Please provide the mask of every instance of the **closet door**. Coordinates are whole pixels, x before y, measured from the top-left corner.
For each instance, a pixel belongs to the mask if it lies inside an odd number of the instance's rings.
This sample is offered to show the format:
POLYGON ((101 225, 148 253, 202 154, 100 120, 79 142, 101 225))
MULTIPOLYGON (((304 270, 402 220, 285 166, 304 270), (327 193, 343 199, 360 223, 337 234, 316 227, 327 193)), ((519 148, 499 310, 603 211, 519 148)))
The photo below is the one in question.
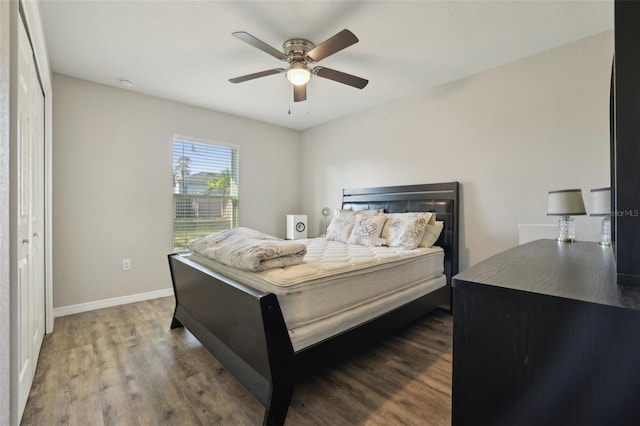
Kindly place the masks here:
POLYGON ((18 373, 17 377, 19 418, 21 417, 29 394, 45 329, 44 314, 44 246, 43 242, 44 192, 44 101, 31 46, 24 25, 20 19, 18 38, 18 116, 17 163, 18 275, 17 289, 18 303, 18 322, 14 331, 18 337, 17 354, 16 354, 18 373))
MULTIPOLYGON (((44 96, 39 79, 36 73, 35 61, 32 61, 31 83, 32 107, 31 150, 31 168, 30 172, 31 182, 31 198, 30 221, 31 238, 30 243, 30 268, 31 284, 33 288, 33 317, 34 325, 30 332, 32 340, 33 353, 37 361, 46 329, 45 320, 45 225, 45 211, 44 207, 45 199, 45 161, 44 154, 45 144, 44 96)), ((33 370, 35 374, 36 362, 33 362, 33 370)))

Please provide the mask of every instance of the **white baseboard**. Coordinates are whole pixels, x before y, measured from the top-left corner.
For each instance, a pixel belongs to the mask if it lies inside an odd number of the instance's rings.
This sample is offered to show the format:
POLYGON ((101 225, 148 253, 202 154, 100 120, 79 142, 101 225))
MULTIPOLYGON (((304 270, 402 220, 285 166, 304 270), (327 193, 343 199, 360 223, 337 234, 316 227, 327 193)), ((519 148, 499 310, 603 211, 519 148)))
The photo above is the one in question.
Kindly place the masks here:
POLYGON ((169 288, 167 289, 153 291, 126 296, 112 298, 84 303, 59 307, 53 309, 53 318, 105 308, 153 299, 162 297, 173 296, 173 288, 169 288))

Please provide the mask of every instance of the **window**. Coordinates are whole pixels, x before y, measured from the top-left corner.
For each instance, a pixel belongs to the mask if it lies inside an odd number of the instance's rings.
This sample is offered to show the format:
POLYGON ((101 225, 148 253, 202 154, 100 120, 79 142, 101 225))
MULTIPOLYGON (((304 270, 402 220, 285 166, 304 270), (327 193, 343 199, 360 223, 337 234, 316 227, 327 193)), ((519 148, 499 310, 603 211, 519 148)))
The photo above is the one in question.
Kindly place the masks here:
POLYGON ((202 142, 181 138, 173 138, 174 210, 174 250, 184 249, 190 241, 195 238, 223 231, 238 226, 239 149, 235 146, 202 142))

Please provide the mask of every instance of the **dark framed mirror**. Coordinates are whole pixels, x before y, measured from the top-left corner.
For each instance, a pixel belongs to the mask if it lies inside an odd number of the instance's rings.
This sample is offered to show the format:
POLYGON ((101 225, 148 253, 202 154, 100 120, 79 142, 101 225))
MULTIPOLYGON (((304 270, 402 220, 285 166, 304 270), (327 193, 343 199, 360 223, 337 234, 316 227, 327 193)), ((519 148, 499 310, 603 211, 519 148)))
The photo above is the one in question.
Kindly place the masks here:
POLYGON ((640 2, 616 0, 614 4, 615 28, 615 51, 613 71, 611 149, 611 173, 614 251, 616 258, 618 284, 629 285, 640 285, 640 24, 640 2))

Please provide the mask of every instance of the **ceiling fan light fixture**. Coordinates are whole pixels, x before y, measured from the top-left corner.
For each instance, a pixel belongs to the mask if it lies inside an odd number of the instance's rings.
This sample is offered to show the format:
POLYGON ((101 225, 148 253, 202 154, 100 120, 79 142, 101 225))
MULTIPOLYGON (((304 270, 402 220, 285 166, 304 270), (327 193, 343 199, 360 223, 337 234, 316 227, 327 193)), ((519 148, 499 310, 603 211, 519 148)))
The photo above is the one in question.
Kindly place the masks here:
POLYGON ((303 63, 292 63, 289 69, 286 73, 286 76, 290 83, 297 86, 304 85, 310 80, 311 76, 311 72, 309 68, 303 63))

